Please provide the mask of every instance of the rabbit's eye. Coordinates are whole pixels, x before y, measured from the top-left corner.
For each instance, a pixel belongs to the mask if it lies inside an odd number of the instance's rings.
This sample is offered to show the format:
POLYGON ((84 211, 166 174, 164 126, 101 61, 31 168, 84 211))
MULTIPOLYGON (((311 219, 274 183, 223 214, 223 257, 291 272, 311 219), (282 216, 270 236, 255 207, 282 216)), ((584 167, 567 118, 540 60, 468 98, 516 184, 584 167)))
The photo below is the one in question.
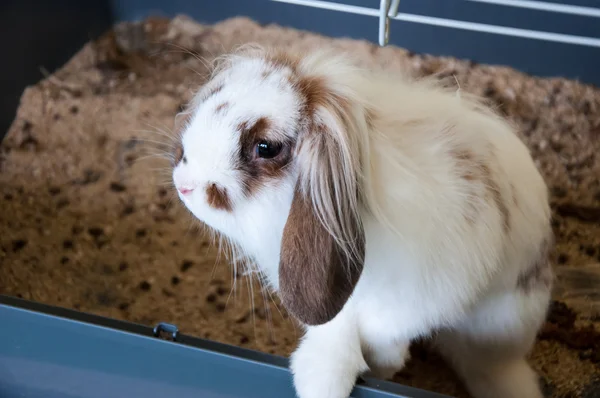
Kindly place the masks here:
POLYGON ((257 145, 256 149, 257 155, 261 158, 269 159, 273 158, 278 155, 281 151, 282 145, 278 143, 274 143, 266 141, 260 141, 257 145))

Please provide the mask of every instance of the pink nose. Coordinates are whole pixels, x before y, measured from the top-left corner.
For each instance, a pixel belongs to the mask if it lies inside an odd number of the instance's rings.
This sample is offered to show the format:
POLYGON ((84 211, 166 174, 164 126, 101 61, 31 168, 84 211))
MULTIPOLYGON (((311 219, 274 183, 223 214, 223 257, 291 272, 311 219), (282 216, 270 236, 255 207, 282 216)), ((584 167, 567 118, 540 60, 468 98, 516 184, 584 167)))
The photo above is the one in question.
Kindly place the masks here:
POLYGON ((179 190, 179 192, 183 195, 188 195, 192 193, 193 191, 193 189, 190 189, 181 187, 177 189, 179 190))

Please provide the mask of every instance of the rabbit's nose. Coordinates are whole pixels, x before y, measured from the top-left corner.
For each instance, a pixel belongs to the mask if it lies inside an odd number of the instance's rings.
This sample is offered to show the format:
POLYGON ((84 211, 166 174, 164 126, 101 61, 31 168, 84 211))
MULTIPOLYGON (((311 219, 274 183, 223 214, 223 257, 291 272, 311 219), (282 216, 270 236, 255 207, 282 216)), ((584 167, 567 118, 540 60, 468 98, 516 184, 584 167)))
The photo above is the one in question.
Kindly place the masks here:
POLYGON ((182 195, 186 196, 191 194, 194 190, 193 188, 185 187, 178 187, 177 189, 182 195))

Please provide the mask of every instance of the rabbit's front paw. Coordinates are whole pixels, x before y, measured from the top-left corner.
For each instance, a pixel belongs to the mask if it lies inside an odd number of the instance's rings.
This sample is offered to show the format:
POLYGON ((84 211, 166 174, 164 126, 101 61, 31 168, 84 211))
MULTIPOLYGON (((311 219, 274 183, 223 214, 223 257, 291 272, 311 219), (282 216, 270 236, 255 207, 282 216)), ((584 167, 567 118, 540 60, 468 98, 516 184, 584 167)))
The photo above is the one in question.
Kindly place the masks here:
POLYGON ((299 398, 348 398, 354 387, 358 376, 369 368, 363 358, 358 340, 347 340, 338 335, 323 339, 323 336, 311 336, 310 331, 291 358, 291 369, 294 379, 294 387, 299 398))

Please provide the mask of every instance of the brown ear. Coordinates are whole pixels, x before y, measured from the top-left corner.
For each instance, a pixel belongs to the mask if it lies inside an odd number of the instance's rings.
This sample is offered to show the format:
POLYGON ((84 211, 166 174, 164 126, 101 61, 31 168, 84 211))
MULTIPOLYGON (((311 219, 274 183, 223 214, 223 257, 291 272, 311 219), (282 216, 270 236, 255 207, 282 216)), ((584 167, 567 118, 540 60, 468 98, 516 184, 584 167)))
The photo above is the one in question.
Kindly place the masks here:
POLYGON ((280 294, 283 304, 289 312, 302 322, 309 325, 319 325, 327 322, 338 314, 352 293, 363 269, 365 243, 363 229, 356 223, 352 223, 358 242, 354 242, 359 252, 353 256, 348 256, 321 223, 312 207, 311 202, 297 189, 293 199, 288 219, 284 229, 279 270, 280 294))
POLYGON ((365 237, 361 217, 363 192, 365 155, 363 151, 367 146, 366 121, 359 110, 360 105, 352 101, 346 85, 337 85, 333 77, 303 76, 294 85, 305 101, 304 111, 305 123, 299 130, 295 161, 299 174, 297 186, 283 233, 279 267, 279 294, 285 308, 300 321, 308 325, 320 325, 333 319, 342 309, 352 294, 362 273, 365 254, 365 237))

